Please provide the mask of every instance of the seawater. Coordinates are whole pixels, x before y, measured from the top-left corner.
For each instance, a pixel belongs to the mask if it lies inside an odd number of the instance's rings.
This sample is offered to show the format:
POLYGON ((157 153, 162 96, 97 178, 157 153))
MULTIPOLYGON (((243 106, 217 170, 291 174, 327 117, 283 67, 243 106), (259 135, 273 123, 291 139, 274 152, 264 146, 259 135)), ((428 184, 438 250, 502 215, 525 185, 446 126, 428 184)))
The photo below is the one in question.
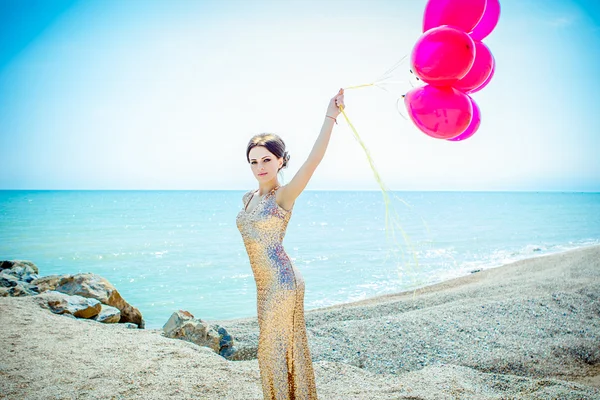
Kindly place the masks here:
MULTIPOLYGON (((386 212, 381 191, 305 191, 296 201, 283 246, 306 280, 305 306, 307 310, 411 289, 468 274, 474 270, 498 266, 517 260, 600 243, 600 193, 512 192, 393 192, 391 211, 402 230, 386 228, 386 212)), ((188 310, 198 318, 209 320, 256 316, 256 291, 251 269, 235 219, 242 206, 243 191, 0 191, 0 259, 23 259, 33 261, 40 269, 40 275, 92 272, 109 279, 127 301, 141 310, 148 328, 161 328, 175 310, 188 310)))

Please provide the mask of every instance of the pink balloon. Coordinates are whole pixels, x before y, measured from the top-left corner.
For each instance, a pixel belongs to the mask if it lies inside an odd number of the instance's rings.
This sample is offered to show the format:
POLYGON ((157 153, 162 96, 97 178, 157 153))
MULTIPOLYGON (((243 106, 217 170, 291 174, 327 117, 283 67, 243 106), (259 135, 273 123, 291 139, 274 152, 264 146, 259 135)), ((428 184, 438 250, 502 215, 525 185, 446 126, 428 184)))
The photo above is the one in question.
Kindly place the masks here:
POLYGON ((471 37, 475 40, 482 40, 486 37, 493 31, 497 24, 499 20, 500 14, 500 5, 499 0, 487 0, 485 9, 483 15, 481 19, 473 29, 470 33, 471 37))
POLYGON ((438 87, 427 85, 425 86, 412 89, 405 96, 404 101, 411 119, 420 130, 431 137, 442 139, 447 139, 455 137, 464 132, 471 122, 473 110, 468 96, 460 91, 450 87, 438 87))
POLYGON ((486 80, 490 74, 494 66, 494 59, 488 47, 483 42, 475 41, 475 49, 476 49, 474 62, 468 73, 461 79, 452 85, 454 87, 466 93, 468 93, 482 85, 486 80))
POLYGON ((429 0, 425 8, 423 22, 423 32, 442 25, 450 25, 465 32, 470 32, 478 23, 483 16, 486 4, 486 0, 429 0))
POLYGON ((469 35, 457 29, 447 26, 443 26, 431 29, 422 35, 417 41, 411 53, 411 62, 412 70, 421 80, 432 85, 441 86, 450 86, 467 74, 473 65, 475 57, 475 44, 469 35))
POLYGON ((470 103, 471 101, 473 111, 472 116, 471 122, 463 133, 456 137, 448 139, 446 140, 453 141, 461 141, 469 138, 477 132, 481 123, 481 116, 479 107, 473 99, 469 97, 470 103))
POLYGON ((474 89, 468 92, 470 94, 480 91, 482 89, 487 86, 493 77, 495 72, 495 60, 492 55, 494 62, 492 66, 492 71, 491 69, 490 73, 487 78, 481 85, 474 89))

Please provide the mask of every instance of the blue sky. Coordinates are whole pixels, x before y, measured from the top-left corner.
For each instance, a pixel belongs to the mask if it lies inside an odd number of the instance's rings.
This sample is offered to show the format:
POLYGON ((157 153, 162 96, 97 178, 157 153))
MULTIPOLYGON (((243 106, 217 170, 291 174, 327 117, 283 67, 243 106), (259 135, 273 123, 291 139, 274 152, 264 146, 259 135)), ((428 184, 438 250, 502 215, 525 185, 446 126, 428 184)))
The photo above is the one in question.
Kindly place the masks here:
MULTIPOLYGON (((0 173, 0 189, 247 189, 257 186, 245 159, 245 147, 252 134, 269 131, 281 134, 292 157, 282 180, 289 181, 307 156, 319 132, 328 101, 339 88, 371 82, 411 50, 419 36, 425 0, 385 1, 140 1, 66 1, 0 0, 0 152, 3 163, 0 173)), ((346 91, 347 112, 369 149, 383 180, 392 190, 517 190, 600 191, 600 101, 600 7, 594 0, 501 0, 502 14, 498 26, 486 40, 497 62, 495 78, 484 90, 473 95, 482 112, 482 126, 472 138, 457 143, 429 138, 396 112, 396 99, 407 87, 402 84, 390 86, 390 93, 374 88, 346 91)), ((342 120, 335 129, 326 156, 309 184, 308 190, 379 190, 363 152, 342 120)), ((397 70, 394 79, 408 79, 408 63, 397 70)))

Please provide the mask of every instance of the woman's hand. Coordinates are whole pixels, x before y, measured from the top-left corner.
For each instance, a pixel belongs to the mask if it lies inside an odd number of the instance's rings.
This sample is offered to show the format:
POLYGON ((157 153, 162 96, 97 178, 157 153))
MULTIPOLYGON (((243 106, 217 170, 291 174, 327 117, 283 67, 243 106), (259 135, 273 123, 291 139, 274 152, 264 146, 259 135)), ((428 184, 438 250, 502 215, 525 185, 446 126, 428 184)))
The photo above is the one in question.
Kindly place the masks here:
POLYGON ((340 112, 340 107, 345 107, 344 102, 344 90, 340 89, 338 93, 331 99, 327 110, 327 114, 326 115, 333 118, 337 118, 341 111, 340 112))

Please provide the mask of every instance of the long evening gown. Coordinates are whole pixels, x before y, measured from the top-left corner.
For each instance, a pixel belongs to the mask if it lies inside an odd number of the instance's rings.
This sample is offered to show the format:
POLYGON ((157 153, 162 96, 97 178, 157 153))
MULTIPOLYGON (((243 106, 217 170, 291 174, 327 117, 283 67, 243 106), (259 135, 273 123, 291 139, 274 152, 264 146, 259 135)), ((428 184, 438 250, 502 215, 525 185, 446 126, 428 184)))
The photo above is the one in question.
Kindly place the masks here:
POLYGON ((249 258, 257 289, 257 312, 259 329, 258 360, 264 398, 276 400, 293 399, 317 399, 314 373, 308 345, 304 315, 304 299, 305 283, 302 276, 292 263, 284 249, 282 243, 292 210, 285 210, 275 202, 276 186, 261 199, 259 203, 251 210, 247 210, 248 204, 256 192, 248 191, 243 197, 243 207, 236 218, 236 222, 242 236, 249 258))

